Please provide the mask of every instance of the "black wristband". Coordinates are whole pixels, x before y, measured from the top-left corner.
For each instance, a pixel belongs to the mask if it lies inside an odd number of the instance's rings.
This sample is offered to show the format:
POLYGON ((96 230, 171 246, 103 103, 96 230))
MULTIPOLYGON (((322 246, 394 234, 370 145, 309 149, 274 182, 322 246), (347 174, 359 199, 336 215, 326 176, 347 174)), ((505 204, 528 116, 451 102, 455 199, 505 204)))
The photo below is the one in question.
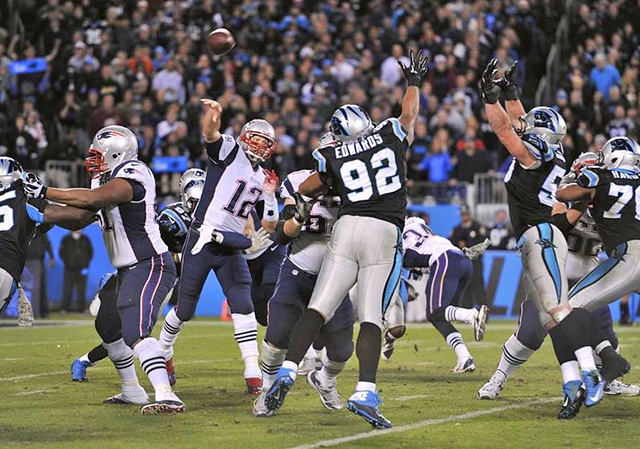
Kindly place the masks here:
POLYGON ((414 86, 419 88, 422 80, 421 79, 421 78, 417 76, 415 77, 411 77, 407 79, 408 86, 414 86))
POLYGON ((574 226, 568 221, 567 216, 567 212, 553 215, 554 223, 559 230, 566 236, 573 228, 574 226))
POLYGON ((46 195, 48 188, 49 187, 43 186, 41 193, 41 199, 46 199, 46 195))

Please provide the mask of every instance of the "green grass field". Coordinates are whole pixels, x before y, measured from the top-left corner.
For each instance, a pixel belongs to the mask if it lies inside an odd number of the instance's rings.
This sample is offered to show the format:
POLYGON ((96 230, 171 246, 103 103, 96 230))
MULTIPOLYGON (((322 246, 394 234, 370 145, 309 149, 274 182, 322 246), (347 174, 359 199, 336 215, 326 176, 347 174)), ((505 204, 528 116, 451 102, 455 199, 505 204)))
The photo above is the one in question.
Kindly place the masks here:
MULTIPOLYGON (((176 346, 177 392, 187 405, 187 412, 181 415, 143 416, 136 407, 102 405, 102 400, 120 390, 117 376, 108 359, 89 369, 89 383, 70 382, 69 367, 73 359, 90 349, 98 340, 91 321, 36 327, 27 329, 5 326, 10 323, 6 320, 0 322, 0 396, 4 399, 0 412, 0 448, 46 448, 85 447, 93 449, 110 448, 193 448, 202 449, 323 447, 334 444, 338 447, 396 448, 401 447, 440 448, 634 448, 640 447, 640 398, 608 397, 592 410, 584 408, 572 422, 556 420, 561 388, 551 346, 548 342, 509 382, 500 400, 480 402, 475 396, 477 390, 491 374, 498 360, 501 344, 513 330, 514 322, 491 321, 485 342, 468 344, 479 368, 475 373, 454 376, 450 372, 456 357, 431 326, 412 326, 400 342, 390 364, 381 362, 378 381, 384 405, 381 410, 396 426, 390 431, 373 431, 365 421, 346 411, 330 412, 323 408, 314 392, 301 377, 282 408, 274 418, 254 419, 251 414, 253 398, 244 393, 243 366, 229 324, 199 319, 186 327, 176 346)), ((633 365, 640 366, 640 328, 618 328, 623 353, 633 365)), ((357 362, 354 356, 338 382, 344 400, 357 382, 357 362)), ((640 368, 627 375, 627 381, 640 383, 640 368)), ((141 382, 148 392, 152 391, 144 373, 138 370, 141 382)), ((468 343, 473 337, 466 328, 462 333, 468 343)))

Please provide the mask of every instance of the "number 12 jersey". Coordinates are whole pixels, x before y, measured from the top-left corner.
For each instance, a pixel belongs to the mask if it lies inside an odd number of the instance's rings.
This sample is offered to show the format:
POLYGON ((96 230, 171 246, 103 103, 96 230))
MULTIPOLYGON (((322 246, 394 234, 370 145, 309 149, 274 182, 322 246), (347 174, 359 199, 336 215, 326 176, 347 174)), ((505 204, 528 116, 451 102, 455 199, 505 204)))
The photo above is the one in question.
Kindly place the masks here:
POLYGON ((407 205, 406 180, 406 154, 408 147, 407 134, 397 118, 389 118, 376 127, 372 133, 359 141, 327 146, 315 150, 313 154, 322 182, 340 197, 342 203, 339 209, 338 218, 345 215, 367 216, 383 220, 403 228, 407 205))

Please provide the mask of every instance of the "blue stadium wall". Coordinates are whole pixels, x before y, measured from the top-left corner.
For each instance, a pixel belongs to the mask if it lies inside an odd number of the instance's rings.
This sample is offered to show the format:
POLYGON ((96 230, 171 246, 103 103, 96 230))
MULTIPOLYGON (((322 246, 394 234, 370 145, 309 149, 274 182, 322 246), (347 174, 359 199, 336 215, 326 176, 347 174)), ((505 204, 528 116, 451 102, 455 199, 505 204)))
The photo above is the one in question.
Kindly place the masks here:
MULTIPOLYGON (((521 283, 521 262, 514 251, 488 251, 484 256, 484 276, 488 300, 492 318, 517 318, 524 295, 521 283)), ((85 234, 91 239, 94 249, 94 257, 90 266, 87 291, 89 299, 93 296, 103 275, 114 270, 110 264, 98 225, 94 224, 85 229, 85 234)), ((67 231, 57 227, 48 232, 56 258, 56 266, 47 269, 48 298, 52 303, 61 302, 62 290, 63 266, 58 254, 60 241, 67 231)), ((459 206, 442 206, 412 206, 413 210, 429 213, 431 218, 431 226, 437 234, 449 236, 455 224, 459 223, 459 206)), ((220 286, 212 273, 206 283, 196 313, 200 316, 219 316, 221 312, 224 296, 220 286)), ((637 316, 640 299, 637 294, 632 296, 632 308, 637 316)), ((615 302, 611 307, 614 319, 619 319, 619 307, 615 302)))

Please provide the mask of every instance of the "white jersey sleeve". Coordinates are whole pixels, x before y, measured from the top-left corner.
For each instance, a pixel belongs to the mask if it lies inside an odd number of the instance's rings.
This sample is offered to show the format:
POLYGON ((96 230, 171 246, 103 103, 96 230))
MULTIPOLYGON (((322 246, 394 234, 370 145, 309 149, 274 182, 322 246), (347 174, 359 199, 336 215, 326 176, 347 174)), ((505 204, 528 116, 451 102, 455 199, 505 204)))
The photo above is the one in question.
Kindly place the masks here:
POLYGON ((280 196, 285 199, 294 199, 294 193, 298 190, 300 186, 314 171, 312 170, 300 170, 291 173, 282 181, 281 187, 280 196))
POLYGON ((232 155, 237 144, 236 140, 231 136, 227 134, 222 134, 220 141, 210 144, 205 145, 209 159, 215 164, 223 164, 230 163, 229 156, 232 155))

